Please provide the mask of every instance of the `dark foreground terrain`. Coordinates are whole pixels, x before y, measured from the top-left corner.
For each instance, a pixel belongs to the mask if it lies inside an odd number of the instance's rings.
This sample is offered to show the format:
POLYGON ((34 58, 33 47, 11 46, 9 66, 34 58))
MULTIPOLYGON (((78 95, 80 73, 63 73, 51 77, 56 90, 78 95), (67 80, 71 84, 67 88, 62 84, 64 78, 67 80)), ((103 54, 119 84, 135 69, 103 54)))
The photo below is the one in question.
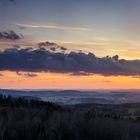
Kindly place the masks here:
POLYGON ((126 104, 116 105, 86 104, 82 104, 70 106, 59 106, 52 103, 39 101, 34 99, 29 100, 22 98, 14 98, 11 96, 6 96, 0 95, 0 140, 140 140, 140 104, 126 104))

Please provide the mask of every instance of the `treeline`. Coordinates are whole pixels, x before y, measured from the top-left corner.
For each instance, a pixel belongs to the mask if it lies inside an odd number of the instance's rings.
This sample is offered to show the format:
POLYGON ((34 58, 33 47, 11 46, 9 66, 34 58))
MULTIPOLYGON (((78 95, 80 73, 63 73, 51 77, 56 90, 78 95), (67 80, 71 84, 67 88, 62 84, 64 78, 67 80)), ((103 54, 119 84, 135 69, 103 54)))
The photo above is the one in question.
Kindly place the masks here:
POLYGON ((0 105, 14 107, 18 106, 17 107, 23 106, 24 107, 48 107, 49 110, 51 108, 56 109, 60 109, 60 108, 62 109, 60 106, 55 104, 51 102, 45 102, 40 100, 36 98, 37 99, 30 99, 30 97, 18 97, 16 98, 10 95, 5 95, 1 94, 0 97, 0 105))
POLYGON ((124 118, 129 117, 135 117, 135 108, 140 111, 140 106, 134 107, 128 107, 130 106, 124 107, 118 106, 94 105, 91 107, 93 105, 88 106, 84 109, 80 107, 64 107, 57 105, 53 103, 36 100, 29 100, 22 98, 13 98, 12 96, 8 96, 0 95, 0 140, 140 140, 140 120, 126 119, 124 118))

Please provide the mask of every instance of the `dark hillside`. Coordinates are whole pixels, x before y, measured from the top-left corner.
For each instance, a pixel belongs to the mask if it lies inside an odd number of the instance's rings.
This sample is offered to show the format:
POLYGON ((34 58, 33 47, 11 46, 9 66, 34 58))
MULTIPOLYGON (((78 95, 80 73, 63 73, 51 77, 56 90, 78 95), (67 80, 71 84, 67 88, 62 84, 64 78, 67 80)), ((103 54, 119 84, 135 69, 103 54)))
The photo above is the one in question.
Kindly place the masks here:
POLYGON ((49 102, 45 102, 37 100, 29 100, 22 98, 14 98, 11 96, 5 96, 1 95, 0 98, 0 140, 140 140, 140 104, 109 105, 91 104, 86 104, 71 106, 59 106, 55 104, 49 102))

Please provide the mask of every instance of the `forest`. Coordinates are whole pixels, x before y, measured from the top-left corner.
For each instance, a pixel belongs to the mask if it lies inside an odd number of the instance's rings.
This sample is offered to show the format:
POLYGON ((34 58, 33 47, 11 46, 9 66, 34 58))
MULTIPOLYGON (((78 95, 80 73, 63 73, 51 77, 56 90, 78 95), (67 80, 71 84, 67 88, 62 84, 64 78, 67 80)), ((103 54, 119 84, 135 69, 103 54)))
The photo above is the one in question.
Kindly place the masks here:
POLYGON ((140 140, 140 104, 137 103, 133 104, 121 104, 117 105, 99 104, 83 104, 64 106, 66 105, 58 105, 54 103, 49 102, 45 102, 35 99, 30 100, 23 98, 14 98, 11 96, 0 95, 0 140, 140 140))

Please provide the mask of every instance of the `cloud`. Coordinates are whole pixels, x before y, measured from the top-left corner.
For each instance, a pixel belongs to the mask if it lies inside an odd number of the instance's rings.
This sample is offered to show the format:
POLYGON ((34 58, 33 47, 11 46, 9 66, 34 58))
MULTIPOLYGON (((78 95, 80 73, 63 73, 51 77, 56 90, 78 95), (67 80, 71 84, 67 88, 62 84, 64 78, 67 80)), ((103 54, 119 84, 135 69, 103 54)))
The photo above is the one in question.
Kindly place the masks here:
MULTIPOLYGON (((81 52, 68 52, 70 53, 59 52, 47 50, 40 48, 35 49, 31 48, 23 48, 13 47, 15 48, 4 49, 6 50, 0 52, 0 70, 21 71, 32 73, 35 72, 50 72, 63 73, 67 73, 71 75, 82 75, 99 74, 107 76, 117 76, 121 75, 126 76, 139 76, 140 74, 140 60, 131 60, 119 59, 118 55, 112 57, 108 57, 110 56, 100 58, 96 56, 92 53, 88 53, 88 54, 81 52)), ((28 74, 28 76, 31 75, 32 74, 28 74)))
POLYGON ((84 32, 92 30, 91 29, 84 27, 77 27, 65 26, 57 24, 47 24, 43 25, 31 24, 25 24, 17 23, 16 25, 20 28, 24 29, 25 28, 33 28, 48 29, 62 30, 67 31, 79 31, 84 32))
POLYGON ((66 51, 68 49, 62 46, 59 48, 63 51, 66 51))
POLYGON ((38 43, 38 47, 50 47, 57 46, 57 44, 56 43, 45 41, 47 42, 42 42, 38 43))
POLYGON ((19 76, 28 77, 34 77, 39 76, 35 73, 27 72, 17 72, 15 73, 19 76))
POLYGON ((47 42, 42 42, 38 43, 38 47, 41 49, 55 51, 62 51, 64 52, 68 49, 66 47, 60 46, 53 42, 51 42, 45 41, 47 42))
POLYGON ((24 36, 20 35, 19 35, 12 30, 10 30, 6 31, 0 32, 0 40, 11 40, 16 41, 14 40, 19 40, 24 36))

